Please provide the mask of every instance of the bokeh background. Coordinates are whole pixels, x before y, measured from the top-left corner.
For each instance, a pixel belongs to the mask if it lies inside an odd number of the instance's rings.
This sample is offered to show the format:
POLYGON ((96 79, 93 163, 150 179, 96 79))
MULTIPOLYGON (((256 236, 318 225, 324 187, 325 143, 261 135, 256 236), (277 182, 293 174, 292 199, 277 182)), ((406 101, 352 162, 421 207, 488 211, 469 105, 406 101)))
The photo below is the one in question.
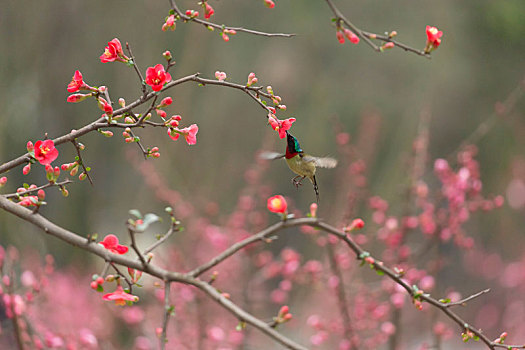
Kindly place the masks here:
MULTIPOLYGON (((484 251, 497 253, 502 264, 523 259, 525 207, 524 100, 522 96, 525 67, 525 4, 520 0, 417 1, 383 1, 335 2, 342 12, 361 29, 381 34, 396 29, 398 40, 417 48, 425 47, 425 25, 434 25, 444 32, 442 44, 430 60, 395 48, 379 55, 364 44, 337 43, 329 9, 324 1, 278 1, 273 11, 265 8, 262 1, 210 1, 216 11, 214 22, 272 32, 296 33, 294 38, 270 38, 239 33, 225 43, 218 32, 210 32, 198 25, 178 23, 174 33, 159 30, 169 9, 168 1, 54 1, 38 2, 4 0, 0 12, 0 163, 24 154, 26 141, 41 139, 46 132, 51 139, 86 124, 101 115, 94 101, 68 105, 66 88, 74 71, 80 69, 89 85, 107 85, 114 101, 123 96, 129 103, 140 95, 140 86, 133 70, 122 64, 102 64, 98 58, 107 42, 115 37, 130 44, 140 69, 163 62, 162 52, 169 49, 177 63, 171 72, 174 79, 197 72, 212 79, 216 70, 227 72, 229 82, 245 83, 248 73, 255 72, 261 85, 271 85, 288 109, 277 116, 298 118, 292 130, 306 152, 339 157, 336 134, 347 132, 367 166, 367 195, 379 195, 390 203, 390 215, 401 215, 406 198, 407 164, 423 116, 429 116, 429 153, 424 176, 431 183, 434 158, 448 158, 454 166, 454 152, 481 124, 489 126, 483 136, 475 138, 485 195, 503 194, 507 200, 502 209, 474 215, 466 230, 484 251), (497 108, 511 95, 511 108, 497 108)), ((167 186, 192 203, 191 211, 225 216, 237 207, 239 195, 244 192, 247 168, 259 166, 255 158, 257 150, 283 151, 286 144, 269 129, 264 111, 240 91, 186 83, 169 91, 175 102, 166 111, 183 116, 183 125, 199 124, 198 143, 193 146, 170 140, 164 131, 149 129, 138 132, 145 145, 160 147, 161 159, 151 161, 167 186)), ((57 190, 46 193, 49 204, 40 211, 50 219, 79 234, 114 233, 124 238, 129 209, 161 213, 166 204, 148 183, 148 170, 136 145, 126 145, 117 130, 113 139, 93 133, 79 140, 86 145, 84 160, 92 169, 93 185, 78 181, 69 186, 70 198, 63 198, 57 190)), ((80 264, 88 272, 96 261, 82 252, 46 236, 29 225, 5 213, 0 213, 0 243, 54 255, 58 267, 80 264)), ((271 193, 287 195, 293 207, 304 213, 315 197, 308 184, 297 190, 289 183, 292 175, 283 162, 272 162, 259 182, 271 193)), ((467 294, 489 286, 503 311, 508 298, 524 300, 523 286, 512 292, 504 291, 496 277, 482 280, 465 278, 461 268, 451 264, 438 280, 441 292, 451 285, 467 294)), ((341 191, 349 174, 321 169, 318 178, 321 195, 320 216, 341 224, 341 191)), ((25 178, 19 169, 11 170, 6 191, 13 192, 19 183, 42 183, 43 170, 36 166, 25 178)), ((74 150, 70 144, 60 145, 60 162, 73 162, 74 150)), ((297 238, 279 242, 276 247, 291 244, 306 254, 314 247, 305 245, 297 238)), ((353 211, 368 222, 371 214, 364 204, 353 211)), ((504 314, 498 313, 491 336, 504 326, 504 314)), ((263 209, 266 199, 253 192, 251 198, 263 209)), ((180 8, 197 8, 196 2, 180 1, 180 8)), ((450 246, 452 260, 461 255, 450 246)), ((475 309, 466 313, 476 320, 475 309)))

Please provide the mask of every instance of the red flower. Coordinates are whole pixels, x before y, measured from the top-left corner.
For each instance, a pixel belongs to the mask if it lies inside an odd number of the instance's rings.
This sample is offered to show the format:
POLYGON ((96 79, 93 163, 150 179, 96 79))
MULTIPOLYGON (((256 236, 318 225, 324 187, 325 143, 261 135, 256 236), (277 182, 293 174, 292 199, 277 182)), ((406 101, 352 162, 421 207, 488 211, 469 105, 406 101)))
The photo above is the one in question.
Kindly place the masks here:
POLYGON ((270 124, 273 129, 279 132, 279 137, 282 139, 286 137, 286 131, 290 129, 293 122, 297 121, 296 120, 295 118, 289 118, 284 120, 280 120, 278 119, 273 115, 269 115, 268 119, 270 124))
POLYGON ((128 247, 119 244, 118 238, 114 235, 110 234, 105 237, 103 241, 99 242, 102 246, 108 250, 113 253, 122 255, 123 254, 127 253, 128 249, 128 247))
POLYGON ((163 66, 161 64, 157 64, 155 67, 151 67, 147 68, 146 73, 146 78, 145 80, 147 84, 151 86, 154 91, 160 91, 165 83, 171 81, 171 75, 165 71, 163 66))
POLYGON ((83 88, 86 84, 84 83, 82 75, 80 71, 76 70, 73 77, 72 78, 71 82, 68 84, 67 91, 72 93, 78 91, 83 88))
POLYGON ((425 52, 428 53, 439 46, 441 42, 441 38, 443 34, 443 32, 438 30, 436 27, 426 25, 427 42, 425 52))
POLYGON ((115 291, 116 292, 106 294, 103 296, 103 300, 110 301, 115 301, 116 306, 117 305, 125 305, 127 301, 133 302, 137 302, 139 299, 139 297, 125 292, 122 287, 122 286, 119 285, 115 291))
POLYGON ((214 13, 214 11, 213 7, 206 2, 205 5, 205 13, 204 15, 205 19, 209 19, 214 13))
POLYGON ((45 141, 38 140, 34 146, 34 155, 37 160, 43 165, 48 165, 54 161, 58 157, 59 151, 56 149, 52 140, 43 140, 45 141))
POLYGON ((112 39, 106 47, 104 53, 100 57, 101 62, 104 63, 116 61, 124 62, 128 62, 129 58, 124 55, 120 41, 116 38, 112 39))
POLYGON ((275 195, 277 196, 270 197, 267 202, 267 207, 269 211, 276 213, 286 213, 287 207, 287 203, 283 196, 281 195, 275 195))

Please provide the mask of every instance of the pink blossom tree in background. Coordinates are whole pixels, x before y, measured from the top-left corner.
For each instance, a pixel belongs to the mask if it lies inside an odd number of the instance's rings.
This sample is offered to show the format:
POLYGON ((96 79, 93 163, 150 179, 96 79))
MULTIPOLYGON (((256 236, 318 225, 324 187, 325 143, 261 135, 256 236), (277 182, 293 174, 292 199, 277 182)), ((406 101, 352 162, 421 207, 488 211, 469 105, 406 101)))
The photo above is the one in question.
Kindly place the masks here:
MULTIPOLYGON (((48 244, 66 243, 69 250, 86 252, 93 260, 60 265, 51 254, 42 255, 35 248, 0 242, 0 345, 8 349, 328 349, 443 349, 452 348, 525 349, 524 301, 525 277, 523 259, 514 261, 478 241, 475 232, 476 215, 495 215, 505 204, 504 196, 485 192, 476 143, 491 130, 495 119, 491 115, 451 154, 430 160, 430 113, 423 110, 405 162, 405 181, 397 202, 385 199, 370 186, 371 148, 374 142, 374 116, 362 117, 372 123, 360 131, 348 130, 339 118, 315 127, 332 129, 339 163, 335 170, 319 170, 319 176, 334 171, 333 198, 322 194, 331 186, 325 183, 318 203, 300 201, 277 193, 275 184, 289 179, 272 179, 268 171, 277 164, 259 156, 273 146, 284 149, 286 136, 303 121, 277 92, 280 88, 251 71, 243 81, 236 81, 218 67, 213 77, 177 70, 179 48, 166 47, 155 63, 144 68, 129 38, 100 39, 100 64, 113 65, 121 76, 140 93, 129 99, 112 94, 112 85, 104 86, 76 68, 70 82, 63 81, 66 103, 95 104, 101 110, 69 132, 62 129, 58 136, 43 128, 36 139, 23 134, 27 152, 12 148, 0 165, 0 205, 6 221, 31 223, 48 244), (240 162, 230 166, 243 170, 243 178, 235 180, 235 206, 226 213, 216 201, 174 186, 159 169, 159 163, 178 160, 159 144, 163 138, 185 146, 182 152, 191 152, 207 125, 177 111, 178 92, 193 85, 208 91, 214 87, 238 92, 236 98, 251 101, 253 118, 263 119, 259 126, 269 131, 263 140, 252 139, 261 148, 248 164, 240 162), (104 176, 96 177, 97 158, 86 159, 86 145, 106 140, 92 138, 97 133, 130 145, 123 157, 140 175, 133 187, 145 189, 167 208, 162 212, 143 213, 131 203, 120 203, 129 209, 129 218, 119 228, 123 231, 98 233, 74 231, 45 213, 47 207, 62 205, 54 191, 68 197, 81 187, 89 188, 105 181, 104 176), (34 184, 12 181, 11 173, 37 176, 34 184), (142 135, 152 130, 155 142, 142 135)), ((392 29, 381 35, 356 27, 332 0, 325 1, 338 42, 358 45, 340 48, 341 56, 348 50, 367 50, 386 59, 387 52, 397 50, 424 60, 446 51, 446 36, 439 25, 414 29, 420 40, 412 45, 397 40, 403 35, 392 29)), ((219 24, 213 21, 222 4, 204 0, 181 11, 178 1, 170 0, 168 13, 151 37, 163 34, 177 35, 181 26, 201 27, 225 42, 235 41, 238 36, 261 36, 268 40, 295 40, 294 35, 219 24)), ((500 120, 509 115, 521 98, 522 84, 493 112, 500 120)), ((513 181, 508 199, 518 208, 524 189, 513 181)), ((227 176, 199 159, 193 159, 203 171, 227 176)), ((279 9, 274 1, 264 0, 249 5, 279 9)), ((233 114, 226 124, 242 123, 239 116, 233 114)), ((102 201, 96 205, 102 210, 116 204, 102 201)), ((310 187, 297 185, 299 191, 314 193, 310 187)), ((308 145, 307 135, 297 135, 302 144, 308 145)))

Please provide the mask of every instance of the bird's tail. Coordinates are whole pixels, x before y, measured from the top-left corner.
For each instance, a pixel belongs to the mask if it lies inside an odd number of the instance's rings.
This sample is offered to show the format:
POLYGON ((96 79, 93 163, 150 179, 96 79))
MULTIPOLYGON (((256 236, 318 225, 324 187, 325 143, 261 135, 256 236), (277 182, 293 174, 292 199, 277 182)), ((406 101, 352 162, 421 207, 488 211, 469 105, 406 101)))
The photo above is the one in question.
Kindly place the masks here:
POLYGON ((315 175, 310 179, 313 184, 315 193, 316 195, 316 200, 318 204, 319 202, 319 193, 318 186, 317 184, 315 175))

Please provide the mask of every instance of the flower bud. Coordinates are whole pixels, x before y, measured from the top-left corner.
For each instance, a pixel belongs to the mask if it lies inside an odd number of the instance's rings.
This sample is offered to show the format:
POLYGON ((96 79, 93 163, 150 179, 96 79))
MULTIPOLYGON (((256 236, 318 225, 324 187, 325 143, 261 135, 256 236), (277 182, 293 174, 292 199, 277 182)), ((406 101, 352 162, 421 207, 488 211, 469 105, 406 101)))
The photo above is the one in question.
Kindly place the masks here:
POLYGON ((23 175, 27 175, 30 172, 31 168, 31 164, 29 163, 23 167, 23 175))
POLYGON ((392 42, 388 42, 386 43, 380 47, 381 52, 382 51, 393 48, 396 45, 392 42))
POLYGON ((78 172, 79 166, 78 164, 76 165, 72 168, 70 172, 70 176, 75 176, 78 172))
POLYGON ((170 51, 168 50, 163 53, 163 57, 168 61, 170 61, 172 59, 172 55, 170 51))
POLYGON ((34 151, 34 146, 32 142, 30 141, 28 141, 26 147, 28 152, 30 152, 34 151))
POLYGON ((248 80, 246 86, 252 86, 252 85, 257 83, 258 81, 257 76, 256 78, 255 73, 251 72, 248 76, 248 80))
POLYGON ((126 106, 126 102, 124 98, 119 98, 118 102, 121 107, 125 107, 126 106))
POLYGON ((1 177, 0 180, 0 187, 2 187, 6 184, 7 180, 7 177, 3 176, 5 177, 1 177))
POLYGON ((73 103, 77 103, 82 101, 88 98, 89 97, 91 97, 91 94, 82 94, 78 93, 80 94, 73 94, 67 97, 67 102, 73 103))
POLYGON ((162 108, 168 106, 172 104, 173 100, 171 97, 168 97, 164 98, 161 102, 159 106, 159 108, 162 108))
POLYGON ((43 201, 45 198, 45 193, 43 189, 39 189, 41 190, 38 190, 37 195, 40 201, 43 201))

